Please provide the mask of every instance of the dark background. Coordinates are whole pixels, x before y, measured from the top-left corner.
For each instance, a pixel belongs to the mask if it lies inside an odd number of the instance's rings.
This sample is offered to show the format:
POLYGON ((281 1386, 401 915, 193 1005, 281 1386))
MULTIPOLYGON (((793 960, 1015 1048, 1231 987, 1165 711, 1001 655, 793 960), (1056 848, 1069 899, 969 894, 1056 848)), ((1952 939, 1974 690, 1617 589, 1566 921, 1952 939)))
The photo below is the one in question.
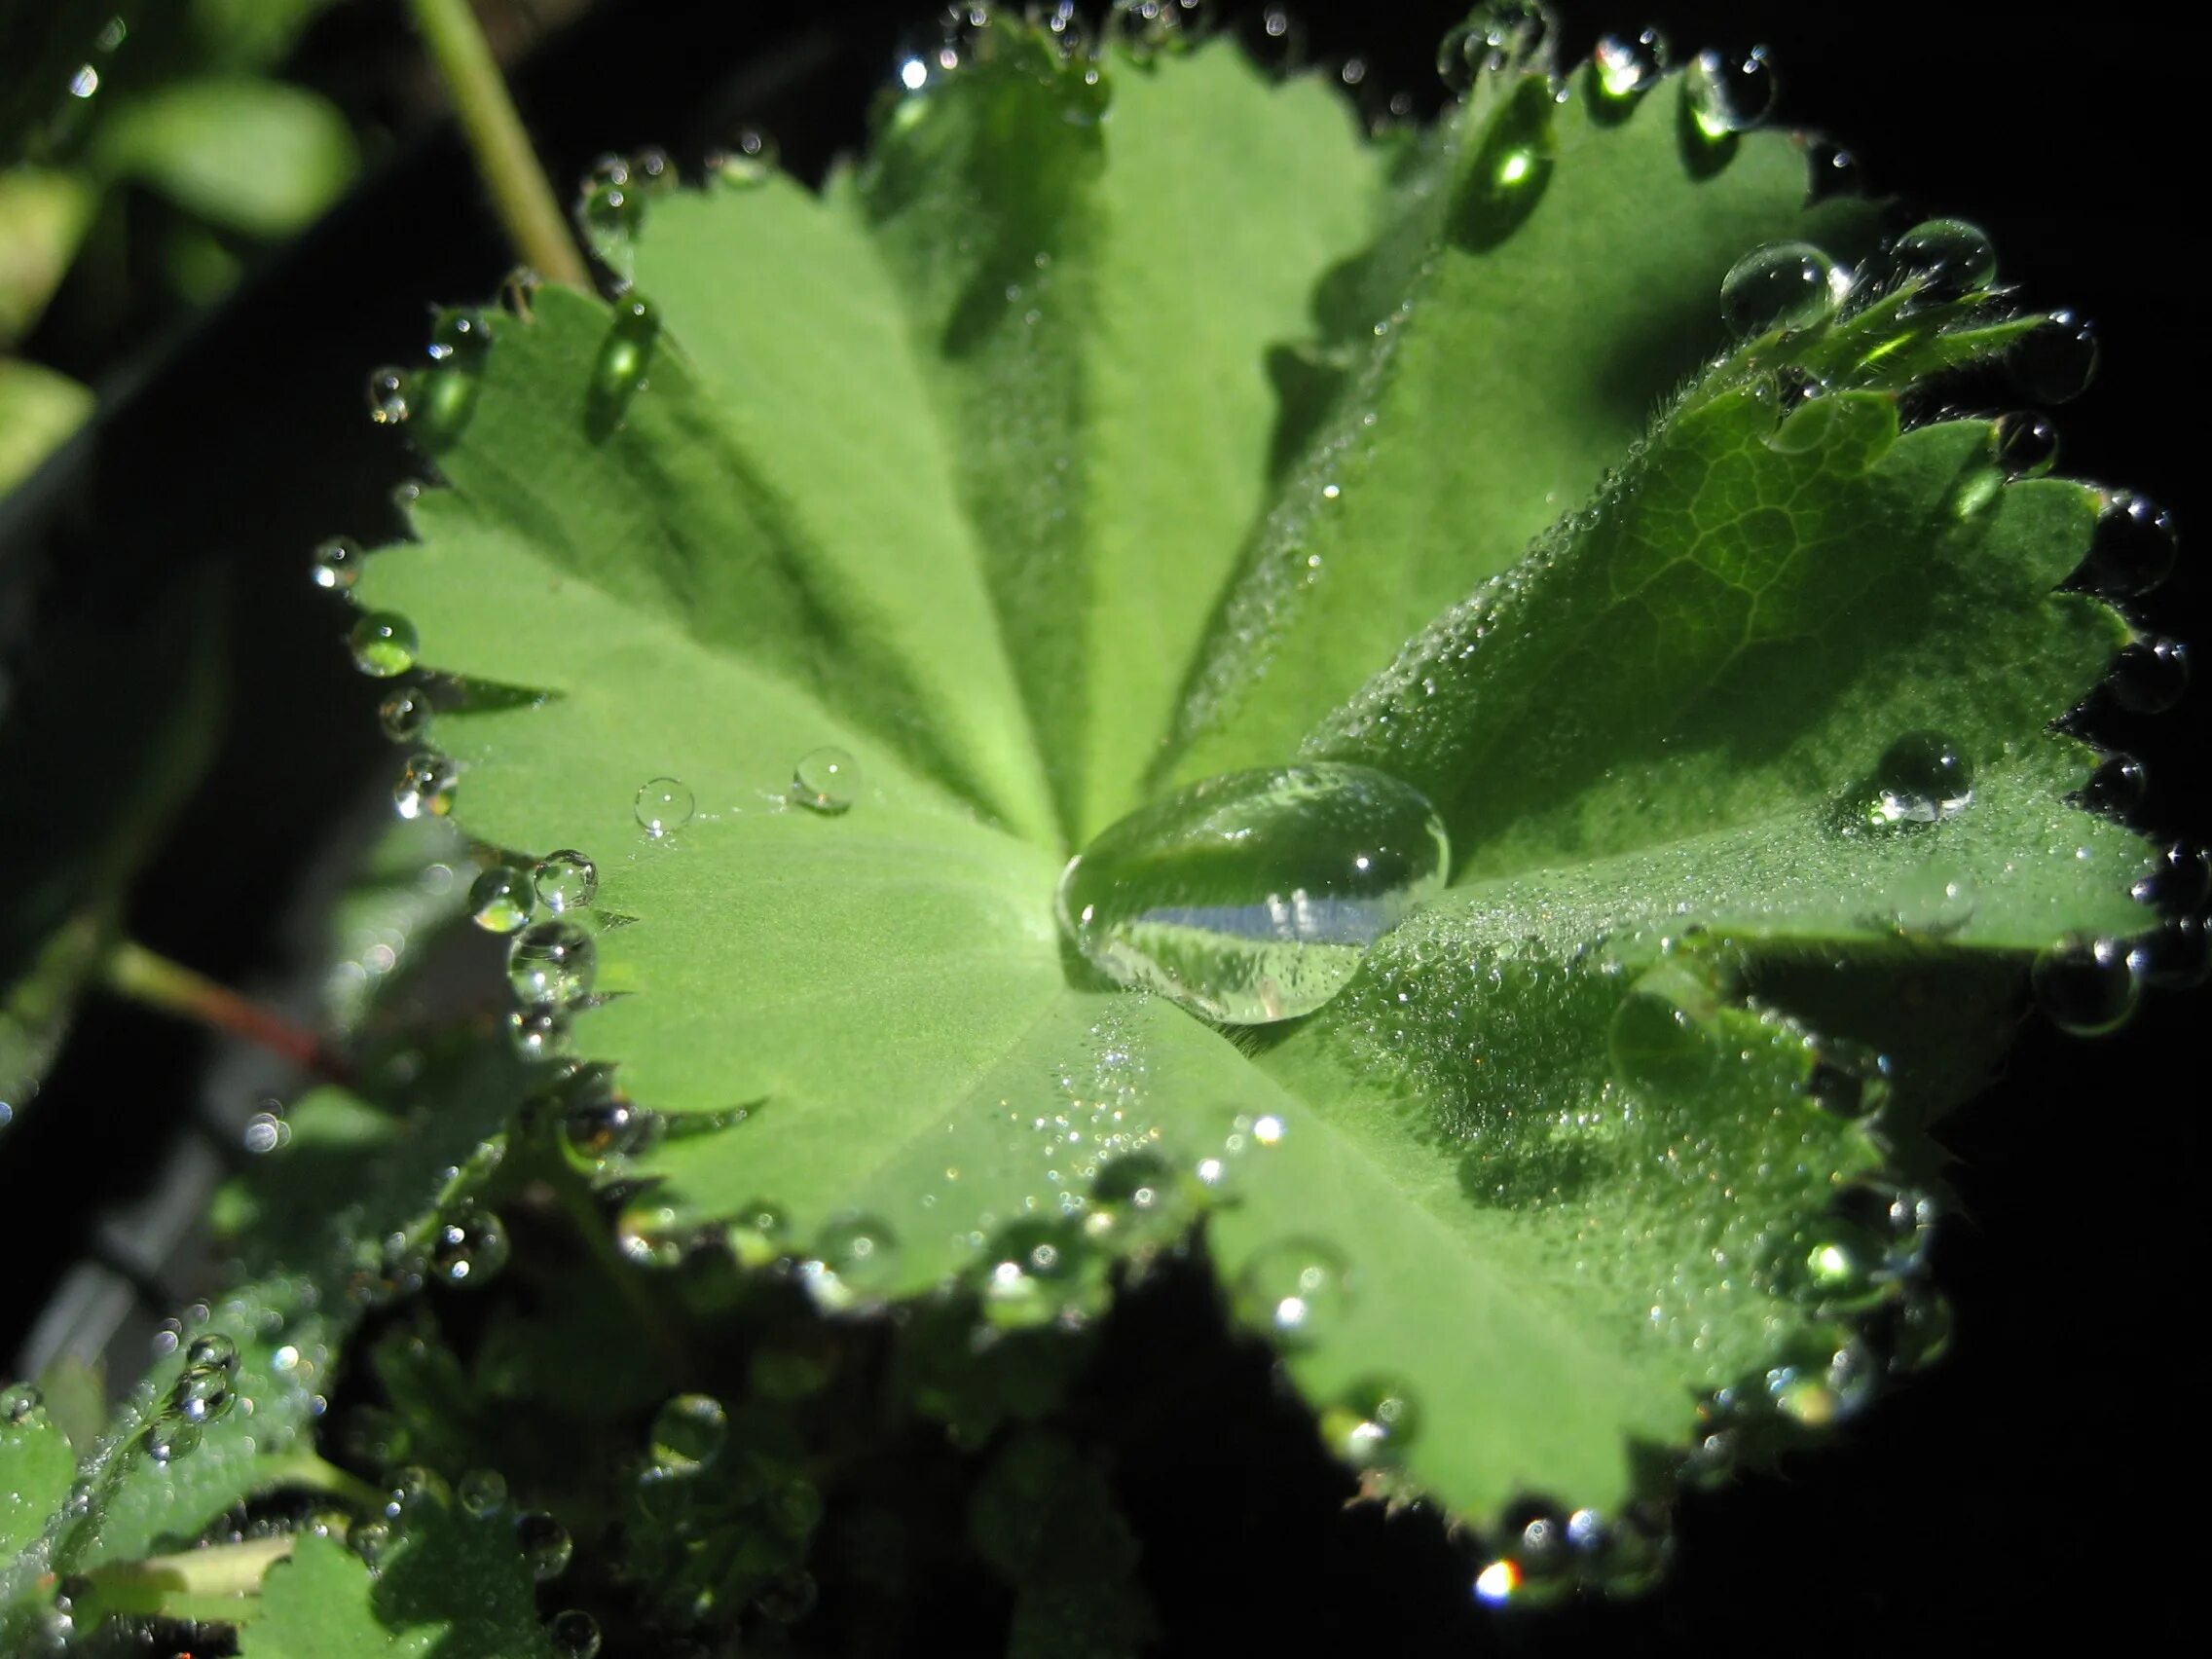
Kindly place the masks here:
MULTIPOLYGON (((1123 1443, 1122 1494, 1146 1543, 1146 1577, 1177 1653, 1707 1647, 1822 1653, 2091 1634, 2117 1647, 2173 1618, 2200 1538, 2199 1384, 2181 1353, 2197 1301, 2199 1031, 2212 1001, 2155 995, 2120 1038, 2072 1042, 2029 1018, 2004 1082, 1945 1124, 1967 1215, 1940 1244, 1938 1275, 1959 1309, 1953 1356, 1776 1477, 1684 1503, 1677 1572, 1648 1602, 1498 1620, 1466 1607, 1467 1567, 1429 1519, 1339 1511, 1346 1488, 1250 1350, 1222 1343, 1192 1286, 1171 1284, 1120 1315, 1092 1389, 1139 1391, 1171 1366, 1193 1379, 1170 1411, 1123 1443)), ((413 463, 360 413, 364 369, 419 352, 432 301, 488 295, 509 264, 451 139, 408 134, 398 7, 349 6, 318 25, 296 67, 396 133, 387 162, 329 223, 263 268, 223 313, 186 333, 151 333, 114 374, 101 424, 0 515, 0 650, 36 650, 22 619, 129 609, 170 573, 231 590, 232 726, 221 757, 133 903, 138 936, 219 976, 276 989, 307 965, 291 916, 310 866, 392 762, 338 643, 339 611, 302 579, 306 549, 327 534, 390 535, 387 490, 413 463)), ((2131 10, 1691 4, 1629 6, 1571 4, 1566 52, 1578 56, 1599 32, 1657 21, 1678 48, 1768 42, 1783 91, 1777 120, 1830 131, 1860 156, 1871 186, 1981 223, 2036 303, 2075 306, 2102 326, 2105 369, 2090 393, 2059 414, 2066 471, 2139 488, 2172 509, 2185 532, 2181 571, 2144 609, 2158 628, 2202 639, 2206 589, 2188 531, 2202 523, 2200 358, 2190 316, 2204 253, 2192 74, 2205 42, 2131 10)), ((639 0, 603 6, 521 70, 522 106, 557 180, 574 178, 598 152, 658 141, 688 163, 746 120, 768 126, 801 172, 851 146, 904 40, 929 39, 927 7, 639 0)), ((183 1288, 101 1234, 101 1209, 147 1190, 197 1120, 198 1039, 130 1011, 94 1004, 39 1104, 0 1141, 0 1353, 11 1351, 69 1263, 97 1248, 166 1309, 183 1288)), ((1433 44, 1460 6, 1309 6, 1293 14, 1311 61, 1367 60, 1361 95, 1437 101, 1433 44)), ((2099 732, 2149 759, 2148 829, 2206 834, 2202 688, 2155 721, 2101 712, 2099 732)), ((66 777, 4 779, 8 813, 65 808, 66 777)))

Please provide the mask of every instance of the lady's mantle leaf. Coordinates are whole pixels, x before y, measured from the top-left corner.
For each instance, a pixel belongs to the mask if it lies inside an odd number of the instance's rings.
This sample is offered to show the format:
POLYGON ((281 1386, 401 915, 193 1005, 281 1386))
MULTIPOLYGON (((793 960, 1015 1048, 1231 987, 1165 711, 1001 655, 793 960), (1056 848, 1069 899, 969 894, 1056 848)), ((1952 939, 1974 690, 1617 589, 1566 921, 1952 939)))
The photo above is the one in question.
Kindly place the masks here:
MULTIPOLYGON (((1779 134, 1703 135, 1672 79, 1627 108, 1497 70, 1420 145, 1366 150, 1314 85, 1269 89, 1231 53, 1064 60, 1038 30, 995 23, 963 68, 893 107, 870 162, 816 200, 778 180, 651 203, 621 313, 554 290, 488 326, 495 347, 430 433, 451 487, 422 498, 418 542, 373 560, 357 597, 414 619, 426 659, 479 692, 439 721, 467 830, 529 857, 577 847, 598 861, 590 986, 571 982, 582 1102, 649 1107, 666 1137, 601 1111, 579 1143, 643 1191, 624 1231, 648 1259, 716 1229, 751 1258, 793 1254, 833 1308, 968 1279, 1001 1322, 1082 1318, 1111 1254, 1157 1243, 1200 1205, 1235 1307, 1281 1343, 1334 1443, 1479 1517, 1529 1492, 1613 1509, 1652 1490, 1711 1391, 1734 1414, 1825 1421, 1862 1402, 1886 1350, 1904 1366, 1936 1341, 1919 1274, 1934 1199, 1903 1178, 1924 1151, 1874 1051, 1926 1025, 1898 996, 1783 996, 1825 963, 1845 981, 1957 996, 1960 1019, 2015 991, 2026 956, 2071 930, 2125 932, 2129 840, 2063 805, 2087 755, 2042 729, 2087 687, 2120 633, 2101 605, 2051 593, 2088 540, 2095 501, 2077 485, 2002 481, 1976 423, 1898 434, 1896 391, 2012 340, 1997 299, 1897 290, 1804 337, 1761 336, 1713 365, 1720 277, 1751 243, 1813 235, 1858 252, 1864 206, 1803 207, 1804 159, 1779 134), (1174 1007, 1099 986, 1055 935, 1050 896, 1068 845, 1133 804, 1143 780, 1304 756, 1374 764, 1425 788, 1452 824, 1456 886, 1383 940, 1336 1003, 1240 1046, 1174 1007), (1829 389, 1784 421, 1783 392, 1829 389)), ((1931 1109, 1972 1067, 1950 1065, 1913 1102, 1931 1109)))

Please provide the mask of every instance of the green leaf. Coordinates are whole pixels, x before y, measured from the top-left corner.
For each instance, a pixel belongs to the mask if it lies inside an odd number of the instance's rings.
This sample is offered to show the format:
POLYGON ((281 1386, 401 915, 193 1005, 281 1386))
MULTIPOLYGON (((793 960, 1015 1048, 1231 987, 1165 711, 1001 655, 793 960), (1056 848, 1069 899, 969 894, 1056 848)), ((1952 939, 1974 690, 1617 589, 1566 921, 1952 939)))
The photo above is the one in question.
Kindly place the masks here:
MULTIPOLYGON (((890 109, 869 161, 815 200, 777 180, 653 199, 620 261, 636 281, 620 313, 557 290, 489 323, 490 352, 415 389, 448 487, 418 503, 418 540, 372 560, 355 597, 413 619, 424 658, 468 690, 440 725, 465 830, 526 857, 578 847, 598 861, 588 988, 571 1025, 587 1128, 625 1097, 663 1126, 578 1144, 630 1198, 623 1238, 646 1260, 717 1233, 755 1262, 789 1253, 831 1309, 961 1287, 932 1310, 1034 1335, 1094 1314, 1113 1260, 1160 1248, 1198 1216, 1235 1314, 1277 1343, 1330 1441, 1385 1492, 1418 1490, 1483 1523, 1530 1493, 1614 1512, 1666 1491, 1693 1441, 1702 1470, 1848 1413, 1936 1345, 1921 1124, 1980 1073, 2035 954, 2064 937, 2132 931, 2133 839, 2066 804, 2093 756, 2045 726, 2086 692, 2125 631, 2101 601, 2057 591, 2090 541, 2100 498, 2065 482, 2003 477, 1984 422, 1899 429, 1898 395, 2009 350, 2026 328, 2002 289, 1946 294, 1880 270, 1864 203, 1806 207, 1802 145, 1784 133, 1702 134, 1677 76, 1622 108, 1512 69, 1489 73, 1432 134, 1365 147, 1313 83, 1269 88, 1228 49, 1068 63, 1028 26, 992 24, 955 70, 890 109), (1305 757, 1359 761, 1422 787, 1452 829, 1455 885, 1376 945, 1346 991, 1306 1019, 1232 1033, 1098 980, 1056 934, 1051 893, 1068 846, 1160 784, 1305 757), (1752 243, 1809 236, 1873 263, 1839 316, 1718 350, 1720 280, 1752 243)), ((1627 1542, 1593 1570, 1634 1575, 1627 1542)))
POLYGON ((34 1545, 50 1515, 58 1509, 67 1495, 77 1464, 66 1438, 32 1395, 18 1385, 0 1391, 0 1561, 11 1561, 34 1545))
POLYGON ((0 494, 10 490, 29 476, 90 418, 95 401, 92 392, 81 384, 28 361, 0 357, 0 494))
MULTIPOLYGON (((71 173, 18 166, 0 172, 0 344, 12 344, 28 332, 65 273, 90 223, 95 203, 87 182, 71 173)), ((2 430, 26 418, 27 393, 18 388, 8 400, 19 407, 0 424, 2 430)), ((24 467, 10 467, 0 459, 0 489, 5 489, 24 467)), ((25 447, 18 438, 9 448, 18 451, 25 447)), ((10 373, 23 373, 18 365, 10 373)))
POLYGON ((118 107, 98 129, 92 159, 105 173, 139 180, 212 223, 256 237, 276 238, 302 228, 333 202, 354 175, 359 159, 344 115, 322 97, 295 87, 255 78, 211 76, 173 84, 118 107))
POLYGON ((374 1568, 330 1537, 303 1534, 287 1560, 271 1567, 262 1589, 258 1613, 239 1634, 240 1659, 541 1659, 553 1651, 536 1612, 535 1584, 506 1514, 474 1517, 442 1495, 418 1501, 377 1555, 374 1568))

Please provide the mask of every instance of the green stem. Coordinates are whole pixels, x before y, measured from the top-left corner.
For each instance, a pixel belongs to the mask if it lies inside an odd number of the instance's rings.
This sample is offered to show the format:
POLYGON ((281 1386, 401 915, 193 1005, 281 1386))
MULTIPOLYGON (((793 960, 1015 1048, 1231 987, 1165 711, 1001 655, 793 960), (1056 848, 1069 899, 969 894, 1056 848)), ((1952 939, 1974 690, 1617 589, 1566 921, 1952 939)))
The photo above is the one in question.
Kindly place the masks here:
POLYGON ((257 1594, 270 1567, 292 1555, 297 1536, 285 1534, 95 1567, 90 1574, 91 1598, 101 1615, 179 1617, 233 1623, 241 1621, 243 1600, 257 1594))
POLYGON ((479 170, 505 230, 523 260, 547 279, 581 289, 590 287, 589 274, 569 232, 551 188, 534 152, 497 62, 466 0, 411 0, 417 25, 448 87, 479 170))
POLYGON ((231 1034, 336 1081, 341 1073, 313 1032, 235 991, 128 939, 110 945, 101 969, 105 985, 119 995, 231 1034))
POLYGON ((385 1503, 387 1494, 361 1478, 325 1460, 305 1444, 281 1456, 265 1460, 257 1477, 256 1492, 267 1493, 287 1487, 303 1488, 327 1493, 355 1507, 373 1513, 385 1503))

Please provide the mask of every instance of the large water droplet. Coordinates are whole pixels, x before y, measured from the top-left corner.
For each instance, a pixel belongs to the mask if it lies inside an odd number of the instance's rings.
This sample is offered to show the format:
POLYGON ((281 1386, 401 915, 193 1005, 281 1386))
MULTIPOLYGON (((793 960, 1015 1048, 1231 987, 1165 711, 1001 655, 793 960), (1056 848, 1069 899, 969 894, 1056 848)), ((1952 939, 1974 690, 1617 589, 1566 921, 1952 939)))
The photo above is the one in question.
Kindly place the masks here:
POLYGON ((201 1445, 203 1430, 198 1423, 178 1416, 165 1415, 156 1419, 147 1430, 144 1444, 146 1452, 158 1462, 165 1464, 193 1453, 201 1445))
POLYGON ((1840 301, 1835 265, 1822 249, 1804 241, 1785 241, 1757 248, 1737 261, 1724 277, 1720 292, 1723 320, 1739 338, 1751 338, 1773 331, 1791 332, 1813 327, 1834 313, 1840 301))
POLYGON ((396 677, 414 666, 419 641, 415 626, 404 616, 387 612, 369 612, 356 619, 349 637, 353 659, 360 672, 374 678, 387 679, 396 677))
POLYGON ((1466 166, 1453 226, 1456 240, 1476 251, 1498 244, 1523 223, 1544 195, 1553 171, 1556 150, 1552 122, 1556 108, 1547 81, 1531 76, 1516 85, 1509 102, 1494 115, 1476 153, 1466 166))
POLYGON ((658 839, 682 828, 690 821, 695 809, 694 793, 679 779, 663 776, 650 780, 640 788, 635 798, 634 815, 648 836, 658 839))
POLYGON ((2174 568, 2178 539, 2169 514, 2145 498, 2121 491, 2109 498, 2099 516, 2088 551, 2072 580, 2113 597, 2128 598, 2151 591, 2164 581, 2174 568))
POLYGON ((1413 1391, 1401 1379, 1370 1376, 1353 1383, 1339 1400, 1320 1413, 1319 1424, 1324 1440, 1339 1456, 1361 1467, 1397 1457, 1418 1435, 1420 1416, 1413 1391))
POLYGON ((587 907, 597 895, 597 866, 588 857, 573 849, 560 849, 546 856, 534 867, 533 880, 538 901, 556 914, 587 907))
POLYGON ((2112 754, 2106 756, 2091 772, 2079 793, 2080 803, 2087 810, 2118 820, 2127 820, 2142 806, 2149 790, 2148 772, 2140 760, 2124 754, 2112 754))
POLYGON ((239 1352, 235 1342, 227 1335, 218 1331, 205 1333, 195 1338, 187 1346, 185 1356, 186 1367, 194 1369, 216 1369, 234 1373, 239 1363, 239 1352))
POLYGON ((2024 396, 2046 404, 2062 404, 2082 394, 2093 381, 2101 354, 2095 326, 2065 310, 2052 313, 2007 349, 2005 369, 2024 396))
POLYGON ((0 1425, 13 1426, 22 1423, 43 1407, 43 1396, 35 1385, 25 1382, 18 1382, 0 1388, 0 1425))
POLYGON ((1714 1082, 1723 1057, 1711 1023, 1717 1004, 1714 989, 1693 970, 1677 961, 1662 961, 1638 978, 1615 1009, 1608 1025, 1608 1051, 1615 1076, 1639 1092, 1659 1101, 1690 1101, 1701 1097, 1714 1082))
POLYGON ((594 362, 586 393, 585 424, 588 437, 595 443, 604 440, 620 424, 636 393, 645 386, 660 328, 659 313, 648 301, 633 296, 619 302, 594 362))
POLYGON ((1991 456, 2008 480, 2044 476, 2052 469, 2059 450, 2057 428, 2046 417, 2020 410, 1998 418, 1991 427, 1991 456))
POLYGON ((1885 751, 1874 770, 1866 818, 1870 827, 1887 828, 1930 824, 1956 816, 1972 802, 1972 766, 1956 744, 1940 732, 1918 730, 1903 734, 1885 751))
POLYGON ((231 1368, 217 1365, 189 1366, 177 1379, 171 1389, 168 1410, 187 1422, 203 1425, 224 1416, 232 1406, 235 1397, 231 1368))
POLYGON ((689 1474, 710 1462, 720 1453, 728 1438, 728 1415, 719 1400, 704 1393, 685 1393, 666 1401, 656 1414, 650 1429, 650 1455, 654 1464, 666 1472, 689 1474))
POLYGON ((750 189, 766 182, 773 174, 777 166, 779 151, 775 137, 762 129, 751 125, 739 127, 726 147, 710 153, 706 160, 706 170, 711 177, 731 188, 750 189))
POLYGON ((897 1271, 898 1240, 888 1225, 873 1216, 852 1214, 825 1226, 819 1240, 817 1260, 809 1265, 805 1282, 819 1304, 831 1311, 842 1310, 889 1283, 897 1271))
POLYGON ((400 817, 411 821, 447 816, 451 811, 458 781, 458 769, 447 756, 425 752, 411 756, 392 790, 395 809, 400 817))
MULTIPOLYGON (((536 1582, 543 1583, 558 1577, 568 1567, 573 1552, 572 1540, 567 1529, 552 1515, 541 1511, 530 1511, 517 1516, 515 1524, 515 1538, 536 1582)), ((597 1631, 593 1626, 593 1644, 596 1652, 597 1631)))
POLYGON ((2212 896, 2212 859, 2203 848, 2178 842, 2161 849, 2130 888, 2131 895, 2137 902, 2169 913, 2196 910, 2212 896))
POLYGON ((2191 676, 2190 652, 2184 641, 2160 638, 2146 638, 2133 641, 2119 653, 2107 675, 2112 697, 2123 708, 2141 714, 2160 714, 2176 706, 2187 691, 2191 676))
POLYGON ((1227 774, 1194 785, 1111 826, 1068 865, 1057 889, 1060 924, 1086 957, 1120 983, 1151 988, 1213 1019, 1246 1025, 1294 1017, 1322 1006, 1349 980, 1368 946, 1417 905, 1442 891, 1450 865, 1446 832, 1425 797, 1399 781, 1362 766, 1318 764, 1227 774))
POLYGON ((568 1006, 589 994, 595 976, 595 947, 589 932, 572 921, 558 918, 535 923, 515 935, 508 956, 507 976, 519 1001, 529 1006, 547 1004, 568 1006))
POLYGON ((1989 238, 1979 228, 1957 219, 1939 218, 1922 222, 1899 236, 1888 250, 1885 288, 1914 285, 1918 299, 1936 303, 1952 302, 1991 286, 1997 275, 1997 256, 1989 238))
POLYGON ((1599 40, 1593 55, 1593 85, 1601 105, 1623 111, 1661 78, 1669 58, 1667 39, 1655 28, 1646 28, 1633 36, 1606 35, 1599 40))
POLYGON ((2190 915, 2169 918, 2156 928, 2130 940, 2127 960, 2130 971, 2140 983, 2166 989, 2189 989, 2203 984, 2212 974, 2212 941, 2203 916, 2190 915))
POLYGON ((469 911, 476 924, 488 932, 503 936, 514 933, 529 923, 534 907, 534 894, 528 873, 509 866, 498 866, 483 871, 473 882, 468 897, 469 911))
POLYGON ((1716 142, 1760 125, 1771 111, 1777 91, 1764 47, 1756 47, 1741 55, 1707 50, 1694 58, 1686 70, 1684 93, 1690 118, 1697 131, 1707 140, 1716 142))
POLYGON ((495 1514, 505 1506, 508 1496, 508 1487, 505 1478, 498 1471, 489 1468, 478 1468, 464 1472, 456 1490, 457 1498, 464 1512, 480 1520, 495 1514))
POLYGON ((1311 1238, 1290 1238, 1263 1247, 1249 1260, 1235 1286, 1235 1300, 1239 1310, 1250 1323, 1272 1332, 1278 1341, 1293 1344, 1320 1339, 1341 1321, 1349 1303, 1348 1272, 1343 1257, 1327 1242, 1311 1238))
POLYGON ((379 704, 379 722, 387 737, 395 742, 413 742, 421 740, 427 731, 432 711, 428 694, 419 685, 403 685, 387 694, 379 704))
POLYGON ((586 1611, 571 1608, 554 1615, 549 1628, 554 1648, 560 1659, 597 1659, 602 1643, 601 1632, 596 1620, 586 1611))
POLYGON ((1481 73, 1522 68, 1530 64, 1546 52, 1556 28, 1549 8, 1530 0, 1490 0, 1473 8, 1466 19, 1448 30, 1439 43, 1436 61, 1439 76, 1454 92, 1464 92, 1481 73))
POLYGON ((419 439, 433 449, 451 444, 464 431, 476 404, 490 334, 482 315, 468 311, 448 311, 437 318, 428 351, 433 367, 416 377, 413 392, 415 430, 419 439))
POLYGON ((2039 955, 2030 976, 2037 1003, 2050 1019, 2063 1030, 2082 1036, 2100 1036, 2120 1029, 2134 1012, 2139 992, 2126 949, 2117 940, 2074 936, 2039 955))

